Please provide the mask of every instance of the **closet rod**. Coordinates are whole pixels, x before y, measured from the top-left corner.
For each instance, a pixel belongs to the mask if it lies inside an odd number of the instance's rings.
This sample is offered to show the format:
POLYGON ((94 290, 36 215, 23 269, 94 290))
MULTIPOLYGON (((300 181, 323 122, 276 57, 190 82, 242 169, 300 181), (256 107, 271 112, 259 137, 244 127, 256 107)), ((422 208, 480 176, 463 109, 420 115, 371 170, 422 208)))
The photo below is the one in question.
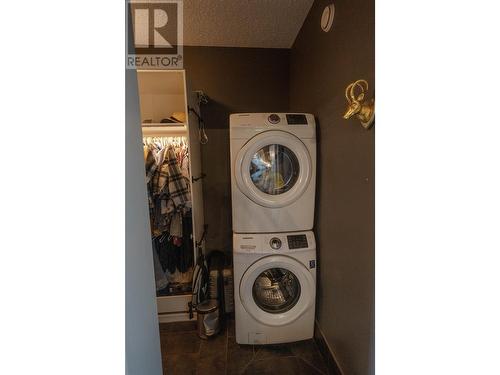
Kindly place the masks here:
POLYGON ((142 133, 144 137, 167 136, 187 136, 187 128, 184 126, 142 126, 142 133))

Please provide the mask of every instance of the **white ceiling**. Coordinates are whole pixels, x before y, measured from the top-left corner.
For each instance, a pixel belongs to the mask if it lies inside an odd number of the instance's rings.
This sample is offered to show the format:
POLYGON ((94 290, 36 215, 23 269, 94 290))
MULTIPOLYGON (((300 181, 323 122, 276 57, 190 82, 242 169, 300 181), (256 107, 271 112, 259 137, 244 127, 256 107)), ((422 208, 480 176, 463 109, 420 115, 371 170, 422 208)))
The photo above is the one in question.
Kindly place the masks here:
POLYGON ((309 11, 314 0, 183 0, 184 22, 184 45, 193 46, 255 47, 268 48, 290 48, 294 41, 309 11))

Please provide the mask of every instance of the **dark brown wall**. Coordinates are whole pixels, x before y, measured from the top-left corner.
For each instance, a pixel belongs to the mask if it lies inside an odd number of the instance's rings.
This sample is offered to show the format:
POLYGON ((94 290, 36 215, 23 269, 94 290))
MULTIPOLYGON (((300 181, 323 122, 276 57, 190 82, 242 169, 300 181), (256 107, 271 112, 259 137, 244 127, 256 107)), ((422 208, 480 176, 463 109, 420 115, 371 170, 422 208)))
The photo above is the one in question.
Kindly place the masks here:
POLYGON ((374 0, 335 0, 336 11, 333 26, 329 33, 324 33, 320 28, 320 20, 323 8, 332 1, 316 0, 291 50, 290 73, 290 110, 310 112, 316 115, 319 125, 318 180, 316 214, 316 230, 319 253, 319 281, 317 318, 321 329, 346 375, 374 374, 374 352, 373 347, 374 325, 374 131, 363 130, 356 119, 346 121, 342 117, 346 107, 344 92, 346 86, 357 79, 364 78, 370 83, 370 98, 374 84, 374 0))
POLYGON ((203 182, 205 222, 209 225, 207 237, 207 250, 217 249, 231 251, 232 243, 229 143, 229 113, 242 112, 287 111, 289 99, 289 50, 280 49, 231 48, 217 47, 184 47, 184 66, 191 89, 204 91, 210 97, 210 103, 201 109, 206 124, 209 143, 202 146, 202 157, 203 169, 207 176, 203 182))

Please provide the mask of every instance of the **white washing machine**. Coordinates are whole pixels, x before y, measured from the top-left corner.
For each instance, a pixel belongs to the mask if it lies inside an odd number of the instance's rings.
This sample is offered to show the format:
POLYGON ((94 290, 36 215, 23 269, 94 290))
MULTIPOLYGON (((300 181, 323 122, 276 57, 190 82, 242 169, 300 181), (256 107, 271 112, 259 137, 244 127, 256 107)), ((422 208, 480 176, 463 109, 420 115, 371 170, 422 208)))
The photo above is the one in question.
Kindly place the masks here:
POLYGON ((314 215, 316 167, 316 136, 314 115, 309 114, 287 113, 245 113, 230 115, 231 178, 232 194, 232 219, 233 231, 237 233, 262 233, 311 230, 313 227, 314 215))
POLYGON ((238 344, 274 344, 305 340, 313 337, 314 327, 316 284, 316 250, 314 234, 309 232, 245 234, 233 234, 234 276, 236 340, 238 344))

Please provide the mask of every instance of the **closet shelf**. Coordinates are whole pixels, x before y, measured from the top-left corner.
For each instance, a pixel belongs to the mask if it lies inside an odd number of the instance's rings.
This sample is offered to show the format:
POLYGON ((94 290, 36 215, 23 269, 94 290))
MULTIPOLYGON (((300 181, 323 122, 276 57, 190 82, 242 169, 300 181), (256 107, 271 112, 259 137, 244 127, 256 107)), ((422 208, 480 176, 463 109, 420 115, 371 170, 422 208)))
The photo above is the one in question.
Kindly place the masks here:
POLYGON ((187 136, 187 128, 185 124, 167 125, 159 123, 148 123, 142 125, 143 136, 187 136))
POLYGON ((159 127, 166 128, 166 127, 170 128, 179 126, 186 127, 186 124, 184 123, 157 123, 145 122, 147 123, 142 123, 142 127, 159 127))

